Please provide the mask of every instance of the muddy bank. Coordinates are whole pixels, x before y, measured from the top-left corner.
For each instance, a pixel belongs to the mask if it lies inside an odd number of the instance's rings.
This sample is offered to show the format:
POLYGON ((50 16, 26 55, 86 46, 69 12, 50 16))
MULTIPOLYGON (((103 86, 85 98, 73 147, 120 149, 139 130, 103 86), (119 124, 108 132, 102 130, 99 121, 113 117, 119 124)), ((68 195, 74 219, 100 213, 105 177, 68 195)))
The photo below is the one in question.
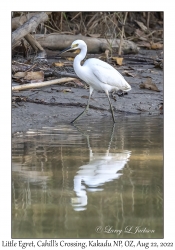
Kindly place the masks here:
MULTIPOLYGON (((28 90, 17 92, 12 92, 12 98, 16 99, 12 104, 12 133, 19 131, 25 131, 31 128, 40 128, 46 126, 51 126, 62 123, 70 123, 78 114, 82 112, 86 105, 89 94, 88 88, 75 86, 72 82, 68 84, 54 85, 38 89, 28 90)), ((114 113, 117 121, 117 116, 130 115, 144 115, 148 116, 157 115, 162 116, 163 90, 163 70, 155 67, 155 65, 151 64, 135 63, 125 60, 124 64, 116 69, 125 77, 125 78, 133 89, 126 95, 122 96, 115 95, 116 101, 111 98, 112 104, 114 108, 114 113), (153 82, 161 92, 140 88, 140 84, 145 82, 149 76, 152 80, 152 84, 153 82), (126 71, 130 73, 130 76, 127 75, 126 71)), ((90 104, 90 108, 87 115, 84 115, 81 119, 85 120, 108 119, 112 122, 112 118, 108 101, 105 93, 94 91, 90 104)), ((140 55, 155 56, 162 51, 141 50, 140 55)))

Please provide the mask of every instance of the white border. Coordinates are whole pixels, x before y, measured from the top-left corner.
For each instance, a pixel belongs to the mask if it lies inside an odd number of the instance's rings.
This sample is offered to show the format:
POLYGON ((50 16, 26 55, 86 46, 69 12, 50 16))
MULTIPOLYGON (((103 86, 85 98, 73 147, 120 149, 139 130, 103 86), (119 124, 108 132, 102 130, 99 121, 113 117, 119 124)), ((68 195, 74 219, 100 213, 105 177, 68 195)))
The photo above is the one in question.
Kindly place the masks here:
POLYGON ((174 6, 173 1, 168 1, 166 5, 164 1, 133 1, 118 1, 112 0, 96 2, 96 6, 94 0, 82 1, 75 0, 69 1, 42 1, 11 1, 7 0, 1 2, 1 12, 0 16, 1 30, 1 36, 0 43, 1 55, 0 59, 1 65, 1 87, 0 96, 1 132, 0 136, 1 140, 0 150, 1 168, 0 182, 1 186, 0 190, 1 194, 0 209, 0 240, 11 240, 11 11, 41 11, 41 5, 43 10, 74 11, 84 11, 82 10, 91 11, 159 11, 164 11, 164 17, 165 21, 164 30, 164 50, 165 54, 164 71, 164 95, 165 99, 164 132, 164 201, 164 236, 164 240, 157 240, 157 242, 174 242, 175 246, 174 233, 175 214, 174 189, 174 176, 175 162, 174 158, 175 152, 175 138, 174 134, 175 124, 175 62, 174 22, 174 6))

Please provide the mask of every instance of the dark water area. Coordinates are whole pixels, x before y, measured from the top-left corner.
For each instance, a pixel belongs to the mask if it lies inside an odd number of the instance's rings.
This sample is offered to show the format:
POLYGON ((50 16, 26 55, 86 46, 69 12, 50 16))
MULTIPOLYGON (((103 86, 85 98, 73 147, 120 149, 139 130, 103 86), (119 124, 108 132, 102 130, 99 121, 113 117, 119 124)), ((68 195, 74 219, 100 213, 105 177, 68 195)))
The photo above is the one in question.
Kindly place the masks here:
POLYGON ((115 126, 110 122, 104 119, 97 122, 90 121, 86 123, 82 121, 78 122, 76 126, 61 124, 54 127, 44 127, 40 129, 31 129, 26 132, 16 132, 12 138, 12 238, 48 238, 52 239, 67 238, 163 238, 163 119, 159 117, 149 117, 129 116, 127 117, 119 117, 115 126))

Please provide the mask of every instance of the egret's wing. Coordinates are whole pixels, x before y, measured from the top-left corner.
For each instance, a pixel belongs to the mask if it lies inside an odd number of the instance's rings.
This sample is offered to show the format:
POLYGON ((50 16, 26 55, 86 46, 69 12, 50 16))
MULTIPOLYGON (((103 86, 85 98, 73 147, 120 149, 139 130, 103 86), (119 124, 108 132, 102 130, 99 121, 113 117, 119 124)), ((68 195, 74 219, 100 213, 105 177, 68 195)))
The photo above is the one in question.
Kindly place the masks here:
POLYGON ((109 85, 123 89, 124 86, 127 85, 127 84, 123 76, 116 70, 111 66, 107 64, 95 64, 97 65, 93 65, 93 70, 92 68, 93 73, 97 79, 105 84, 109 84, 109 85))

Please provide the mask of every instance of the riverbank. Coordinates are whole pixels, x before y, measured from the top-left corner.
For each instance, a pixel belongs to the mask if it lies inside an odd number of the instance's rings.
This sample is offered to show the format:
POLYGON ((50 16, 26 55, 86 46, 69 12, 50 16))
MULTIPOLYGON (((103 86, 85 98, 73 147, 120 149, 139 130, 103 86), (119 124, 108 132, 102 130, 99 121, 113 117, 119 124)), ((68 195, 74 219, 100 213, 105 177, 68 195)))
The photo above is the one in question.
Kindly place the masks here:
MULTIPOLYGON (((36 128, 47 127, 62 123, 70 123, 78 114, 82 112, 86 105, 89 94, 89 89, 83 85, 78 87, 78 86, 70 82, 62 85, 54 85, 38 89, 34 89, 17 92, 12 92, 12 133, 19 131, 26 131, 30 128, 36 128)), ((117 122, 117 116, 135 115, 150 116, 157 115, 162 116, 163 112, 163 70, 153 64, 133 63, 126 60, 125 61, 122 66, 117 67, 117 69, 125 78, 133 89, 126 95, 122 96, 115 95, 115 99, 111 98, 112 104, 114 108, 114 113, 117 122), (147 85, 150 77, 151 86, 156 85, 157 91, 150 89, 147 85)), ((94 91, 90 103, 90 108, 87 114, 79 119, 87 120, 91 120, 108 119, 112 122, 112 118, 108 101, 105 93, 94 91)), ((146 55, 153 58, 157 53, 161 54, 161 51, 149 50, 141 50, 140 55, 146 55)))

